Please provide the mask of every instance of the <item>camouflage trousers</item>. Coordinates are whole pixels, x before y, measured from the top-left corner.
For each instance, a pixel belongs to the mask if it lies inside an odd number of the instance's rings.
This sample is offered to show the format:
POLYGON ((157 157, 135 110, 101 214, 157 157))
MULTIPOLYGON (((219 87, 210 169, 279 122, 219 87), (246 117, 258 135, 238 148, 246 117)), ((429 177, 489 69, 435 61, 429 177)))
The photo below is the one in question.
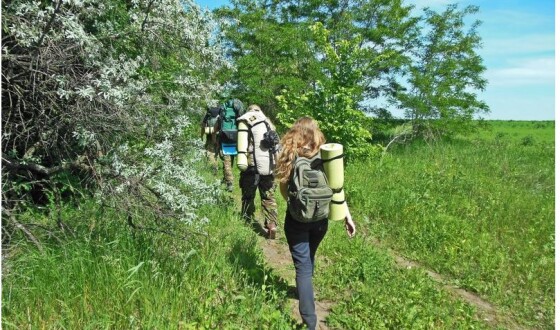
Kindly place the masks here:
POLYGON ((210 135, 206 135, 205 146, 204 145, 206 159, 213 170, 215 172, 217 172, 218 166, 216 151, 216 147, 214 143, 212 141, 212 136, 210 135))
POLYGON ((223 155, 220 151, 220 158, 222 159, 223 163, 223 174, 224 178, 223 179, 226 184, 232 184, 233 182, 233 177, 232 168, 233 160, 234 156, 227 155, 223 155))
POLYGON ((273 175, 258 175, 256 171, 255 167, 249 167, 246 171, 241 172, 239 182, 242 194, 242 215, 246 221, 253 221, 255 210, 255 206, 254 199, 258 188, 261 200, 261 209, 264 215, 265 221, 265 226, 272 222, 272 223, 277 224, 277 204, 275 198, 275 194, 276 184, 273 175))

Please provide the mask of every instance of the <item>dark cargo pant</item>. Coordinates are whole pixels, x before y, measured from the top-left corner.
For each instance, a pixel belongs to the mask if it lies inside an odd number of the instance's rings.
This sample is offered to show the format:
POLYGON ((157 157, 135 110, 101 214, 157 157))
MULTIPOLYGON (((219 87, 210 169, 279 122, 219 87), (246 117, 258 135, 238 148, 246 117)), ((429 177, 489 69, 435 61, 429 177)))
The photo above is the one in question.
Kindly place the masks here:
POLYGON ((254 201, 257 188, 258 188, 261 200, 261 207, 265 220, 265 227, 271 222, 277 225, 277 204, 275 198, 275 193, 276 185, 273 175, 257 175, 255 167, 250 167, 245 171, 241 172, 239 182, 242 194, 242 215, 246 221, 250 222, 253 220, 255 211, 255 205, 254 201))

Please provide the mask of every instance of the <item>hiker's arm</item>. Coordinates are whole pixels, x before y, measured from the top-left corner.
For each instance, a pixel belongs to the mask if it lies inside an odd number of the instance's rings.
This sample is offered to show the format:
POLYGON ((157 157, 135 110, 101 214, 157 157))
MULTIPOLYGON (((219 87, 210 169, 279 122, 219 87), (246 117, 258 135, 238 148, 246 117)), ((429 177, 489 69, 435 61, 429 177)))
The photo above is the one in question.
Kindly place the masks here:
POLYGON ((285 182, 286 183, 280 182, 280 190, 281 194, 286 201, 288 200, 288 194, 287 192, 288 188, 288 184, 289 183, 285 182))
POLYGON ((354 223, 348 207, 346 203, 346 210, 345 225, 346 231, 349 237, 351 237, 355 236, 356 232, 355 224, 354 223))

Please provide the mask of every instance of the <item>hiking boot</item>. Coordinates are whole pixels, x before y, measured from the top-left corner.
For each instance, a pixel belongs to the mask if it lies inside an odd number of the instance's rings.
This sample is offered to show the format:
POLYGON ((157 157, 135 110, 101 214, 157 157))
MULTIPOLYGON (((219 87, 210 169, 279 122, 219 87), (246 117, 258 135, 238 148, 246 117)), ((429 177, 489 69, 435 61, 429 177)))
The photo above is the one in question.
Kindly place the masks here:
POLYGON ((233 184, 230 182, 229 182, 226 184, 226 188, 228 192, 232 192, 233 190, 233 184))
POLYGON ((270 222, 267 226, 267 230, 268 238, 272 240, 274 240, 276 236, 277 227, 275 223, 274 222, 270 222))

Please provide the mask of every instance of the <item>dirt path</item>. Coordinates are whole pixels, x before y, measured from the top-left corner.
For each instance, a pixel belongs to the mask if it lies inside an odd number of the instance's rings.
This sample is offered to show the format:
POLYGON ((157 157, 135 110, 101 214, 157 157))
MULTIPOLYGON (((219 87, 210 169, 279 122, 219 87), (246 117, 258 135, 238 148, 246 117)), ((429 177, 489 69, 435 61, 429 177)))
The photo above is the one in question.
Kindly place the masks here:
MULTIPOLYGON (((416 262, 407 259, 385 246, 377 239, 367 234, 369 233, 361 233, 367 236, 366 240, 376 246, 387 251, 392 257, 398 267, 407 268, 416 268, 423 269, 434 281, 438 283, 456 299, 460 299, 476 307, 479 317, 493 327, 501 326, 513 330, 524 330, 529 329, 518 324, 510 317, 499 311, 497 307, 470 291, 450 285, 450 280, 444 276, 433 271, 416 262)), ((295 273, 289 250, 287 244, 283 238, 283 233, 280 225, 276 240, 269 240, 259 234, 259 244, 263 251, 268 266, 272 268, 276 274, 285 280, 295 290, 295 273)), ((318 319, 318 330, 330 330, 326 323, 326 319, 335 302, 325 301, 316 301, 316 311, 318 319)), ((294 294, 289 296, 292 313, 292 317, 296 320, 301 321, 298 308, 298 301, 294 294)), ((235 202, 240 208, 240 196, 235 197, 235 202)), ((314 288, 316 292, 321 288, 314 288)))
MULTIPOLYGON (((265 256, 267 264, 274 270, 276 274, 286 280, 295 291, 295 272, 289 250, 286 242, 278 238, 278 233, 276 240, 261 239, 259 242, 265 256)), ((327 301, 316 301, 315 305, 318 321, 318 330, 327 330, 331 329, 326 325, 326 319, 334 303, 327 301)), ((293 295, 288 298, 291 306, 292 316, 296 320, 301 321, 301 319, 298 308, 298 301, 293 295)), ((317 292, 317 287, 313 289, 317 292)))
MULTIPOLYGON (((493 327, 501 326, 513 330, 525 330, 526 328, 518 324, 510 317, 500 312, 497 307, 472 292, 450 285, 450 281, 442 275, 428 269, 416 262, 407 259, 397 253, 383 246, 379 240, 371 237, 367 240, 377 247, 387 250, 394 260, 397 266, 408 269, 413 268, 423 269, 429 277, 438 283, 456 299, 460 299, 476 307, 479 317, 493 327)), ((286 242, 278 238, 275 240, 268 240, 262 237, 259 241, 259 244, 262 249, 266 259, 267 264, 274 270, 277 275, 284 279, 295 289, 295 275, 292 260, 286 242)), ((326 330, 330 329, 326 323, 326 319, 334 303, 329 301, 316 301, 316 310, 318 318, 318 330, 326 330)), ((292 308, 292 316, 297 320, 301 320, 298 309, 298 300, 294 297, 289 297, 292 308)), ((315 288, 316 291, 321 288, 315 288)))
POLYGON ((469 291, 449 284, 451 282, 448 278, 429 269, 416 262, 407 259, 396 252, 386 247, 377 239, 370 236, 367 241, 380 248, 385 249, 394 260, 397 266, 408 269, 413 268, 422 269, 431 278, 438 283, 456 299, 460 299, 474 306, 480 318, 493 327, 501 326, 513 330, 524 330, 529 329, 518 324, 510 317, 500 312, 498 308, 474 293, 469 291))

